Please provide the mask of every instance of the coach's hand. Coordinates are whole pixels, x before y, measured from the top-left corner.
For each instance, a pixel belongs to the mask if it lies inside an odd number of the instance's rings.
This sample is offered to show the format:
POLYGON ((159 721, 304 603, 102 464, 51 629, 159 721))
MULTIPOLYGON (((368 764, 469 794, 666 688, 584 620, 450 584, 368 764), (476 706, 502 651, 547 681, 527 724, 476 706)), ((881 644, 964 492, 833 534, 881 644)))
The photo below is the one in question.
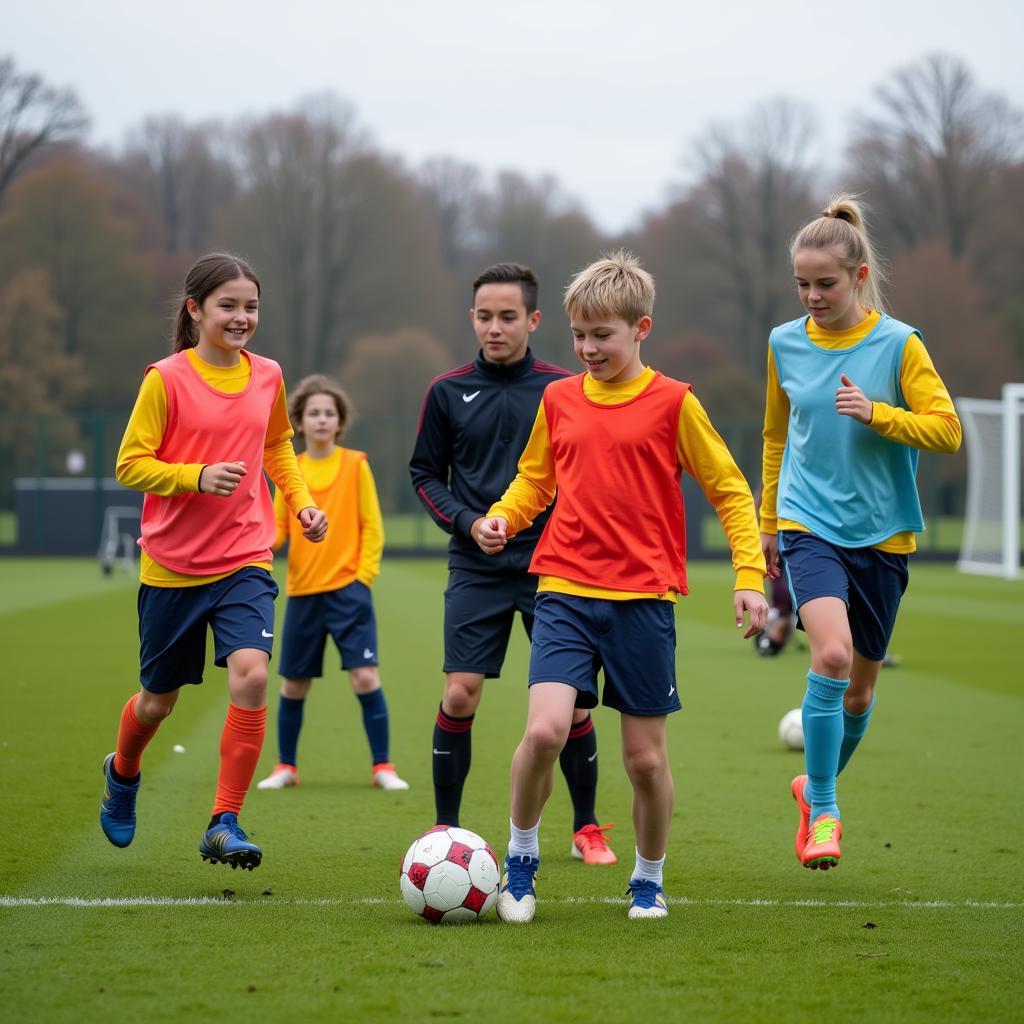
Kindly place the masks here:
POLYGON ((734 606, 737 628, 743 628, 745 616, 749 612, 749 626, 744 634, 744 639, 749 638, 762 631, 767 623, 768 611, 768 605, 763 594, 757 591, 749 590, 735 590, 734 595, 734 606))
POLYGON ((508 524, 504 518, 495 516, 490 518, 482 517, 472 523, 470 534, 484 553, 491 555, 499 553, 506 546, 508 538, 507 536, 508 524))
POLYGON ((303 528, 303 536, 311 542, 318 543, 324 540, 328 526, 326 514, 321 510, 313 506, 302 509, 298 514, 298 518, 303 528))
POLYGON ((241 461, 225 462, 204 466, 200 472, 198 483, 198 492, 226 497, 231 495, 236 489, 241 479, 247 472, 245 463, 241 461))

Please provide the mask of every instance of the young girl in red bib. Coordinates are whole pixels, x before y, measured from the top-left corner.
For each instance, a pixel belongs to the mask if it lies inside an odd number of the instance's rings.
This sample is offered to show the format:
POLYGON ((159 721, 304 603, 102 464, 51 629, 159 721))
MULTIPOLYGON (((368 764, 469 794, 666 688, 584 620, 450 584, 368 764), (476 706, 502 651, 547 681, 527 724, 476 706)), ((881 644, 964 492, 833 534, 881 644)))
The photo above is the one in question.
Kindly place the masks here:
POLYGON ((118 454, 116 474, 121 485, 143 491, 139 612, 141 690, 130 698, 122 711, 116 750, 104 760, 105 789, 100 814, 101 829, 113 845, 126 848, 134 839, 142 754, 163 720, 172 713, 182 686, 203 682, 208 626, 213 633, 216 666, 227 668, 229 704, 220 745, 220 768, 211 819, 198 847, 202 859, 251 870, 261 864, 262 852, 242 831, 237 819, 261 752, 265 730, 268 663, 272 648, 276 586, 270 572, 275 531, 273 504, 263 470, 279 488, 308 541, 323 541, 327 517, 313 502, 297 466, 281 369, 275 361, 244 351, 258 324, 260 284, 253 270, 240 258, 220 253, 204 256, 189 270, 173 331, 173 355, 148 366, 118 454))

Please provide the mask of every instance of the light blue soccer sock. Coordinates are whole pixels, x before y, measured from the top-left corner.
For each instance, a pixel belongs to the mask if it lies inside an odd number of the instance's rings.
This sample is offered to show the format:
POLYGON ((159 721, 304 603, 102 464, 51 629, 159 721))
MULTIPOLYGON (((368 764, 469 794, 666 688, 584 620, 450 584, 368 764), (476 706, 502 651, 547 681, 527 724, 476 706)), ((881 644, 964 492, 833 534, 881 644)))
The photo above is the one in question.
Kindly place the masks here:
POLYGON ((278 723, 279 762, 293 767, 297 766, 297 744, 303 721, 304 698, 295 699, 286 697, 282 695, 279 700, 278 723))
POLYGON ((387 706, 382 687, 370 692, 356 694, 361 706, 363 723, 370 748, 373 765, 389 762, 389 722, 387 706))
POLYGON ((844 708, 843 713, 844 732, 838 762, 837 775, 841 773, 866 732, 868 727, 870 717, 875 706, 877 694, 875 694, 866 710, 858 714, 851 713, 844 708))
POLYGON ((508 849, 509 858, 524 857, 539 858, 539 831, 540 819, 533 827, 524 829, 517 828, 510 818, 510 839, 508 849))
POLYGON ((635 866, 631 879, 652 881, 661 887, 663 883, 663 868, 665 860, 665 856, 655 860, 646 859, 641 856, 637 849, 635 866))
POLYGON ((810 821, 814 821, 824 813, 839 818, 835 789, 840 747, 843 740, 843 696, 849 685, 850 679, 836 680, 809 670, 807 674, 808 684, 802 706, 802 719, 808 782, 805 791, 811 805, 810 821))

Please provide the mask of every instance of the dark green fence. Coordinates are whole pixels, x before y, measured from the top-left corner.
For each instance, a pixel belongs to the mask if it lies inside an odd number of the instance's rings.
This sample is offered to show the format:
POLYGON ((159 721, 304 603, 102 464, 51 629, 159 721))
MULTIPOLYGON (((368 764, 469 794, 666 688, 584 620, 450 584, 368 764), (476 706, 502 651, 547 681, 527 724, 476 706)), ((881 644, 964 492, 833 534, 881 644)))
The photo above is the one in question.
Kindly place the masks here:
MULTIPOLYGON (((78 555, 98 552, 110 508, 125 510, 119 520, 127 532, 132 529, 129 511, 141 507, 141 495, 119 487, 113 478, 115 459, 128 414, 43 414, 28 416, 0 415, 0 554, 78 555)), ((417 415, 363 416, 357 421, 345 444, 368 451, 384 512, 387 552, 434 554, 444 549, 447 539, 424 512, 411 487, 407 466, 417 427, 417 415)), ((922 453, 918 482, 929 530, 919 540, 921 552, 926 556, 953 558, 959 551, 965 464, 962 455, 954 459, 922 453)), ((692 481, 685 480, 690 557, 724 551, 726 544, 717 519, 692 481)), ((753 488, 759 481, 761 451, 760 418, 723 419, 716 424, 753 488)))

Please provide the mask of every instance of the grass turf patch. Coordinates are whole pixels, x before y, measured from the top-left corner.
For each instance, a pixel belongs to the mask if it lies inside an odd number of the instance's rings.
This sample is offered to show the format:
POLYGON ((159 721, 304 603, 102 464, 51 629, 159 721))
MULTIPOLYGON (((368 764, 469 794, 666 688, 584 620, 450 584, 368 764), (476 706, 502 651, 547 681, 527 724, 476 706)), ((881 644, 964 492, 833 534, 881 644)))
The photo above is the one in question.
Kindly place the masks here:
MULTIPOLYGON (((892 646, 904 662, 883 674, 871 729, 839 786, 846 830, 841 867, 826 874, 801 870, 791 852, 795 813, 787 786, 803 759, 780 748, 774 729, 783 712, 801 701, 807 656, 796 643, 776 659, 758 659, 732 623, 729 573, 720 566, 692 566, 693 595, 679 605, 678 679, 685 709, 669 723, 677 801, 665 872, 672 913, 662 922, 627 922, 623 897, 632 861, 629 788, 620 765, 616 715, 595 712, 602 769, 597 814, 615 823, 616 868, 587 868, 569 858, 571 811, 560 778, 544 816, 538 918, 528 929, 498 924, 433 929, 407 911, 398 892, 399 861, 412 839, 433 823, 429 735, 440 694, 442 561, 387 562, 375 592, 380 630, 381 671, 392 719, 392 757, 413 788, 404 794, 373 791, 358 706, 332 652, 307 704, 298 789, 251 792, 241 820, 266 856, 251 875, 200 862, 196 848, 210 812, 226 698, 224 672, 210 667, 203 687, 189 687, 145 754, 137 840, 125 851, 108 845, 97 824, 102 759, 114 745, 118 715, 137 678, 135 585, 120 575, 102 578, 94 561, 5 561, 0 616, 7 657, 0 753, 4 781, 3 880, 0 884, 0 1000, 7 1020, 179 1020, 209 1011, 226 1020, 301 1018, 364 1021, 474 1019, 558 1021, 625 1020, 655 1013, 723 1021, 818 1020, 827 1003, 831 1020, 1024 1020, 1018 998, 1024 915, 1019 888, 1022 694, 1012 612, 1021 608, 1022 589, 1004 581, 959 576, 946 566, 916 565, 892 646), (141 897, 181 902, 100 906, 92 900, 141 897), (11 902, 77 896, 84 905, 11 902)), ((505 852, 508 766, 524 722, 527 645, 518 626, 501 681, 489 682, 474 731, 474 759, 463 805, 463 822, 505 852)), ((276 679, 261 777, 276 763, 276 679)))

